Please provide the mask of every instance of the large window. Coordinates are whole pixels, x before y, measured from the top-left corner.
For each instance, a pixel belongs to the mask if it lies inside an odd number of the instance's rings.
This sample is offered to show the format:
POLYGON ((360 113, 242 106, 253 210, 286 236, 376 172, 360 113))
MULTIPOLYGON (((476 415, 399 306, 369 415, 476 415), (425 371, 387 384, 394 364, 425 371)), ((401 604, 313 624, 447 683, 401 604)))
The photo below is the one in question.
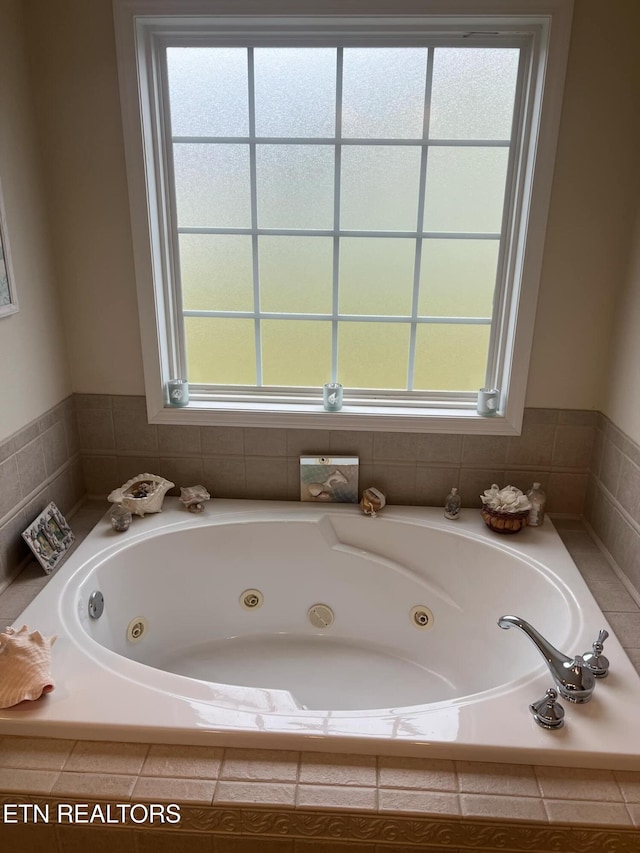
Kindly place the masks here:
MULTIPOLYGON (((479 387, 499 387, 502 407, 486 431, 509 432, 518 428, 527 368, 554 140, 541 141, 544 70, 550 65, 549 20, 540 18, 481 22, 419 18, 260 18, 190 18, 181 17, 139 17, 128 50, 135 55, 138 73, 132 82, 125 35, 120 33, 122 91, 136 92, 142 110, 125 109, 133 216, 141 304, 149 409, 156 420, 171 420, 177 413, 164 408, 163 387, 175 375, 189 379, 192 403, 186 416, 198 422, 321 425, 323 383, 343 383, 346 405, 331 426, 477 430, 476 398, 479 387), (132 146, 136 129, 143 147, 132 146)), ((556 59, 558 80, 564 64, 556 59)))

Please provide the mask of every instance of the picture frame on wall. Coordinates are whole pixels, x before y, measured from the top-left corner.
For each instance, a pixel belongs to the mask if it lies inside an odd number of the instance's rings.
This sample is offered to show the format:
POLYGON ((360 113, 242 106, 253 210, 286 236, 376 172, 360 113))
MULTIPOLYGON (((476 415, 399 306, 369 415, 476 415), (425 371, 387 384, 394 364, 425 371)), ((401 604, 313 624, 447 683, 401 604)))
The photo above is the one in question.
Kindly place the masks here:
POLYGON ((51 502, 33 521, 21 535, 29 546, 46 574, 51 574, 75 540, 73 532, 55 504, 51 502))
POLYGON ((15 282, 8 239, 8 232, 2 185, 0 181, 0 318, 18 312, 18 305, 15 287, 15 282))

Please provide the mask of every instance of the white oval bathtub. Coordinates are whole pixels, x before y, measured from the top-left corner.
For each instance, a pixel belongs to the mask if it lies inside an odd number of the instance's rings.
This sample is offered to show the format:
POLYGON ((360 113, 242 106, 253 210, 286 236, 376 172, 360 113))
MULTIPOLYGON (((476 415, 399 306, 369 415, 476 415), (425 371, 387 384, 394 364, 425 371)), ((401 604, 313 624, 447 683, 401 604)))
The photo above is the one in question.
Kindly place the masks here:
POLYGON ((0 713, 0 731, 63 736, 415 754, 595 766, 629 766, 629 729, 640 694, 640 681, 614 637, 607 642, 612 675, 598 684, 591 704, 567 708, 566 729, 550 733, 535 726, 527 707, 552 684, 542 657, 524 634, 499 630, 497 618, 512 612, 532 623, 550 642, 569 654, 584 653, 606 623, 551 524, 503 538, 486 530, 477 512, 467 510, 460 522, 447 522, 438 509, 391 507, 374 520, 363 516, 356 507, 287 503, 212 501, 202 515, 191 515, 169 500, 163 513, 136 519, 127 534, 115 534, 105 518, 17 621, 59 636, 52 659, 57 690, 39 702, 0 713), (331 625, 315 627, 308 612, 316 603, 328 606, 335 617, 331 625), (89 618, 88 601, 95 589, 104 596, 104 611, 98 619, 89 618), (246 609, 241 600, 245 590, 258 590, 263 596, 262 606, 246 609), (418 626, 412 615, 415 607, 425 608, 429 626, 418 626), (139 640, 127 632, 132 623, 145 628, 139 640))

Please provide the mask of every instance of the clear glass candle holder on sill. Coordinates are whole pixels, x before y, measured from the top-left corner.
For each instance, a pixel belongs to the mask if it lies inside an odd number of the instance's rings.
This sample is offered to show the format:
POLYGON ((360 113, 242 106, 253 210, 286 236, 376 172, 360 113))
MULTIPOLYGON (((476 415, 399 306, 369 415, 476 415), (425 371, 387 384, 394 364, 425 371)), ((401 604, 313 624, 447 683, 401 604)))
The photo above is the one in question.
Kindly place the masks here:
POLYGON ((323 403, 325 411, 335 412, 341 410, 343 403, 343 386, 338 383, 328 383, 324 385, 323 392, 323 403))
POLYGON ((188 380, 182 379, 172 379, 167 382, 167 393, 169 405, 173 407, 184 407, 188 405, 189 401, 189 385, 188 380))
POLYGON ((489 388, 482 388, 478 390, 477 407, 477 414, 483 417, 492 417, 497 414, 500 402, 500 393, 499 389, 489 388))

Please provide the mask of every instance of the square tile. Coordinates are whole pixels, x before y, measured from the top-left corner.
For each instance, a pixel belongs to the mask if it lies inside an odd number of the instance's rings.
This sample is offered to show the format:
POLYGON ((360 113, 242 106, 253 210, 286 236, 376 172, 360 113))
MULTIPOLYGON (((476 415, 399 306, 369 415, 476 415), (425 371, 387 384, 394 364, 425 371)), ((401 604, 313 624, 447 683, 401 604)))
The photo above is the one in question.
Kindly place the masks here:
POLYGON ((191 804, 210 805, 213 799, 216 785, 216 781, 208 780, 161 777, 156 778, 150 777, 139 777, 135 783, 132 795, 133 800, 145 802, 186 803, 191 804))
POLYGON ((193 746, 151 745, 140 774, 146 776, 165 776, 177 778, 210 779, 217 779, 221 768, 223 752, 222 748, 193 746))
POLYGON ((303 752, 301 755, 299 781, 303 783, 330 785, 376 786, 376 758, 371 756, 346 755, 303 752))
POLYGON ((47 477, 42 440, 39 438, 30 443, 16 453, 16 458, 20 483, 21 494, 23 498, 27 497, 41 485, 47 477))
POLYGON ((74 741, 70 740, 41 738, 19 737, 5 737, 0 742, 0 767, 11 767, 25 769, 54 770, 61 770, 74 746, 74 741))
POLYGON ((614 771, 614 776, 622 792, 625 803, 640 803, 640 771, 614 771))
POLYGON ((62 798, 67 796, 83 799, 86 803, 87 799, 114 799, 128 801, 138 778, 133 775, 124 775, 78 772, 68 772, 64 771, 59 774, 51 791, 51 795, 62 798))
POLYGON ((224 756, 224 761, 220 775, 220 779, 244 781, 255 780, 266 781, 297 782, 299 756, 297 752, 273 750, 260 750, 226 749, 224 756))
POLYGON ((635 613, 615 612, 607 612, 607 618, 611 625, 617 638, 623 647, 634 648, 640 648, 640 612, 635 613))
POLYGON ((0 767, 0 791, 11 793, 18 793, 31 795, 38 794, 47 794, 51 792, 57 779, 60 775, 58 771, 50 770, 7 768, 0 767))
POLYGON ((242 456, 244 453, 244 431, 238 428, 230 427, 208 426, 201 428, 201 434, 200 438, 202 451, 203 456, 242 456))
POLYGON ((617 803, 595 801, 590 803, 579 801, 545 799, 544 804, 550 823, 561 823, 579 825, 601 825, 610 827, 617 826, 627 827, 632 825, 630 814, 624 805, 617 803))
POLYGON ((455 761, 459 784, 459 791, 467 793, 508 795, 540 797, 540 789, 532 766, 526 765, 495 764, 491 763, 455 761))
POLYGON ((124 744, 113 742, 91 741, 77 741, 64 767, 65 771, 75 771, 91 773, 118 774, 129 774, 136 775, 140 772, 149 749, 148 745, 131 743, 124 744))
POLYGON ((460 800, 463 817, 503 819, 547 822, 547 816, 541 799, 531 797, 505 796, 461 793, 460 800))
POLYGON ((592 581, 588 584, 591 592, 603 611, 632 612, 638 612, 640 609, 629 593, 619 580, 609 582, 597 581, 592 581))
POLYGON ((420 813, 424 815, 451 816, 459 816, 461 812, 460 802, 457 794, 432 791, 424 791, 381 788, 378 793, 378 807, 380 812, 391 812, 403 814, 409 812, 420 813))
POLYGON ((112 418, 112 413, 110 409, 79 409, 77 413, 77 423, 80 446, 82 450, 115 450, 115 437, 112 418))
POLYGON ((555 440, 553 447, 552 463, 555 467, 570 468, 588 468, 590 465, 595 435, 595 430, 590 426, 566 425, 558 425, 556 429, 555 440))
POLYGON ((622 795, 613 775, 612 771, 606 770, 563 768, 559 767, 537 766, 535 770, 543 796, 550 799, 589 800, 593 802, 622 802, 622 795))
POLYGON ((400 788, 428 790, 447 792, 456 792, 458 788, 454 762, 449 760, 394 757, 381 756, 378 761, 378 783, 381 788, 400 788))
POLYGON ((282 783, 253 781, 249 782, 233 781, 220 781, 217 785, 213 803, 242 803, 294 807, 296 799, 296 785, 292 783, 282 783))
POLYGON ((298 785, 297 794, 297 807, 302 808, 319 808, 326 809, 367 810, 373 811, 377 809, 378 797, 378 791, 374 788, 363 788, 352 786, 318 785, 298 785))
POLYGON ((460 465, 462 457, 462 436, 458 435, 450 435, 427 434, 417 436, 417 462, 437 463, 441 464, 446 463, 451 464, 460 465))

